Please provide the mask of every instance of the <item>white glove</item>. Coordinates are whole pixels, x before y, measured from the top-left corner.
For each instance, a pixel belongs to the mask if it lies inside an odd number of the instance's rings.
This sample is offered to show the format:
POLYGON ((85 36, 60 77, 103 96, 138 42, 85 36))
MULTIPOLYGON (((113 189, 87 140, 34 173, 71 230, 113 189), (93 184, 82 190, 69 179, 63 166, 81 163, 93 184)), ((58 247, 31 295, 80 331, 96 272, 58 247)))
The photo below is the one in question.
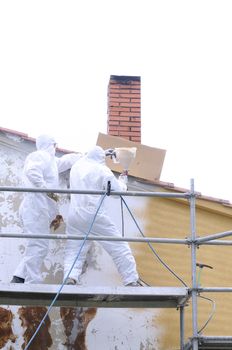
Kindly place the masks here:
POLYGON ((118 179, 120 182, 121 183, 122 183, 124 188, 122 189, 126 191, 127 189, 128 178, 127 175, 123 174, 120 174, 118 179))

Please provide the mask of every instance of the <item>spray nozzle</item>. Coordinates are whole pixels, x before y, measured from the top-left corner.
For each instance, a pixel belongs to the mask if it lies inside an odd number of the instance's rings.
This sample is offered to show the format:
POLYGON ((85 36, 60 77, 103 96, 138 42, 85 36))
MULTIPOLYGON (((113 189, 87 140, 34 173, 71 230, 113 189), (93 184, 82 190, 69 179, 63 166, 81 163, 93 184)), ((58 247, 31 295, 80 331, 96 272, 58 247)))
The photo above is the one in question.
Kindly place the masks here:
POLYGON ((128 170, 132 162, 136 155, 136 152, 137 148, 135 147, 130 147, 128 148, 124 147, 121 147, 117 148, 112 148, 105 150, 105 154, 106 156, 110 156, 114 163, 117 163, 121 165, 123 169, 123 173, 124 175, 128 175, 128 170))
POLYGON ((137 148, 135 147, 124 148, 122 147, 120 148, 115 148, 116 157, 115 160, 116 163, 120 163, 123 168, 123 172, 128 175, 128 171, 131 164, 136 155, 136 152, 137 148))

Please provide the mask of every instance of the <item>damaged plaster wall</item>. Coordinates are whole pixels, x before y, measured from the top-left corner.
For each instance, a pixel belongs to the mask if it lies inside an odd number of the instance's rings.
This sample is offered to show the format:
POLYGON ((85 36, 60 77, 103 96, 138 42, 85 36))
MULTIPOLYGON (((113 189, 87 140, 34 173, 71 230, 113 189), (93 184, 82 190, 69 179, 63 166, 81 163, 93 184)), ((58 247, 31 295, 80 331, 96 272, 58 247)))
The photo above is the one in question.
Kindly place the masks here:
MULTIPOLYGON (((98 349, 117 350, 164 350, 159 348, 157 338, 160 332, 156 324, 157 311, 150 309, 59 308, 53 308, 50 314, 29 350, 63 350, 67 349, 78 350, 94 350, 98 349)), ((31 307, 0 305, 0 349, 11 350, 23 350, 33 334, 46 311, 46 307, 31 307)), ((35 148, 33 143, 24 141, 17 137, 12 139, 5 135, 0 135, 0 186, 21 186, 21 175, 25 156, 35 148)), ((120 278, 111 259, 96 241, 89 252, 82 280, 83 286, 109 286, 122 285, 120 278)), ((22 239, 1 238, 0 253, 0 283, 9 283, 15 268, 24 254, 26 242, 22 239)), ((18 209, 23 193, 5 192, 0 192, 0 227, 2 233, 19 233, 23 231, 18 215, 18 209)), ((59 285, 62 281, 63 275, 63 257, 65 241, 51 240, 49 253, 43 264, 43 271, 44 283, 59 285)), ((122 232, 122 227, 120 201, 116 199, 108 198, 111 216, 122 232)), ((127 198, 127 202, 134 213, 140 213, 139 225, 143 226, 143 217, 142 208, 146 206, 145 199, 136 200, 127 198)), ((126 224, 125 235, 139 235, 129 214, 125 212, 124 217, 126 224)), ((67 195, 62 195, 60 202, 60 212, 66 220, 69 199, 67 195)), ((61 175, 61 187, 67 187, 68 173, 61 175)), ((65 223, 58 232, 65 233, 65 223)))

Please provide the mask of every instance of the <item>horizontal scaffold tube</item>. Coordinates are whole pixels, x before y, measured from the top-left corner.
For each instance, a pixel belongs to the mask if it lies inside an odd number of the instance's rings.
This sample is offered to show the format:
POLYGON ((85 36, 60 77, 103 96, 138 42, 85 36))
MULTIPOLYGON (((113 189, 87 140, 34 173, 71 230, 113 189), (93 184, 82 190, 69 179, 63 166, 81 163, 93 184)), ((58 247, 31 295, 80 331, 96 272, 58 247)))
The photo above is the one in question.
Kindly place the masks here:
POLYGON ((212 341, 210 342, 214 341, 219 342, 232 341, 232 336, 202 336, 202 335, 197 338, 203 341, 205 340, 206 341, 212 341))
MULTIPOLYGON (((86 240, 107 241, 122 241, 133 242, 158 243, 181 244, 185 244, 189 245, 193 242, 190 238, 182 239, 163 238, 141 237, 142 238, 136 237, 117 237, 99 236, 97 237, 93 236, 89 236, 86 240)), ((0 238, 39 238, 50 239, 79 240, 83 240, 86 236, 81 236, 61 234, 34 234, 14 233, 0 233, 0 238)), ((232 241, 219 240, 217 241, 204 242, 204 245, 232 245, 232 241)))
MULTIPOLYGON (((6 187, 0 187, 0 191, 5 192, 33 192, 46 193, 48 192, 68 194, 106 194, 107 191, 83 190, 58 189, 51 188, 51 189, 34 188, 12 187, 8 187, 4 186, 6 187)), ((111 191, 110 194, 113 195, 131 196, 154 197, 180 198, 189 198, 192 194, 188 192, 183 193, 157 192, 153 192, 131 191, 124 191, 120 192, 116 191, 111 191)))
POLYGON ((232 240, 214 240, 207 242, 207 241, 200 244, 198 245, 204 245, 202 244, 207 245, 232 245, 232 240))
POLYGON ((232 235, 232 231, 227 231, 219 233, 206 236, 202 237, 196 239, 196 243, 199 244, 199 243, 203 243, 214 240, 219 238, 231 236, 232 235))
POLYGON ((86 240, 103 241, 121 241, 132 242, 159 243, 182 244, 189 244, 189 240, 187 239, 176 239, 164 238, 134 237, 119 237, 99 236, 95 236, 91 235, 87 237, 85 236, 70 235, 62 234, 34 234, 14 233, 0 233, 0 238, 33 238, 31 239, 38 238, 48 239, 79 240, 83 240, 86 238, 86 240))
POLYGON ((217 292, 215 293, 220 292, 232 292, 232 287, 199 287, 201 288, 197 288, 198 292, 202 293, 203 292, 217 292))

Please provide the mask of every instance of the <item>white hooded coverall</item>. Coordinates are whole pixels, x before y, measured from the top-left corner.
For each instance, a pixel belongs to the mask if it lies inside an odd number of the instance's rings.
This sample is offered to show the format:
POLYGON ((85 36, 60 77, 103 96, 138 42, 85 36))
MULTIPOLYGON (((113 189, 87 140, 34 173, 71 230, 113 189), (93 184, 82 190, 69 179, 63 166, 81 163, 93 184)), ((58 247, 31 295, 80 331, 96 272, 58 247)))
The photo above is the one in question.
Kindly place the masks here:
MULTIPOLYGON (((111 189, 115 191, 122 191, 126 190, 126 185, 122 182, 116 179, 113 173, 105 164, 105 152, 101 147, 95 146, 88 154, 77 161, 71 169, 70 176, 70 188, 76 190, 106 190, 108 181, 111 181, 111 189)), ((88 232, 99 204, 100 195, 84 194, 71 194, 71 203, 69 208, 69 212, 67 220, 67 234, 76 235, 84 235, 88 232)), ((127 242, 117 241, 98 241, 112 258, 122 279, 124 285, 138 281, 138 274, 136 268, 136 264, 130 248, 127 242)), ((120 237, 120 232, 107 214, 107 210, 104 201, 95 219, 91 234, 113 237, 120 237)), ((80 240, 67 240, 66 244, 64 264, 64 279, 66 278, 70 270, 83 242, 80 240)), ((69 277, 78 281, 81 274, 82 270, 91 241, 86 240, 76 263, 69 275, 69 277)))
MULTIPOLYGON (((37 151, 30 153, 26 158, 23 171, 23 186, 30 188, 58 188, 58 173, 70 168, 81 155, 73 153, 65 155, 60 158, 55 157, 55 151, 56 143, 53 137, 46 135, 40 135, 36 140, 37 151)), ((19 209, 19 214, 22 221, 25 233, 32 234, 50 234, 50 222, 55 218, 58 213, 58 207, 56 201, 48 197, 46 193, 24 193, 24 198, 19 209)), ((29 239, 24 257, 16 269, 14 275, 25 279, 26 283, 42 283, 41 266, 48 252, 49 244, 49 239, 34 239, 29 239)))

